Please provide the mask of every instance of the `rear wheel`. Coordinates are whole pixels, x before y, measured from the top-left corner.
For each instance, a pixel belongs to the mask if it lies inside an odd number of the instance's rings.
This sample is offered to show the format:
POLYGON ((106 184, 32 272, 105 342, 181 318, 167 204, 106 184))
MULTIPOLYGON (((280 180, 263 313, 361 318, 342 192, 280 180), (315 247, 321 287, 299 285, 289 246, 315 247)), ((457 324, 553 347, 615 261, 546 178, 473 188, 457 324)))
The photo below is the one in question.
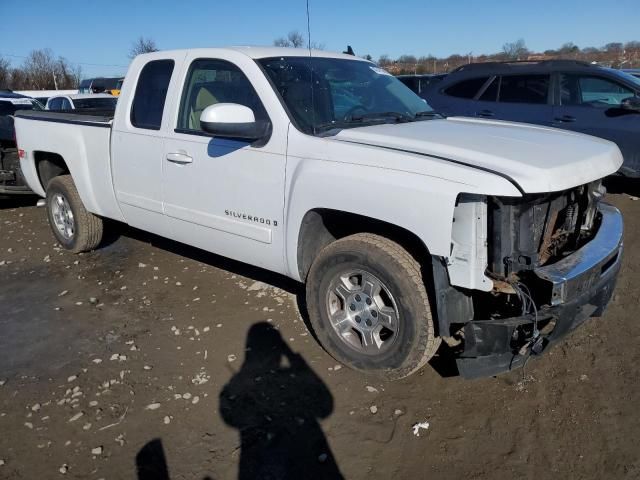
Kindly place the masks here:
POLYGON ((47 186, 46 205, 49 222, 54 235, 60 244, 65 248, 75 253, 93 250, 99 245, 103 234, 103 223, 102 219, 92 214, 86 210, 81 200, 74 183, 70 175, 62 175, 52 179, 47 186))
POLYGON ((406 377, 426 364, 438 348, 440 340, 435 334, 428 296, 423 280, 419 263, 402 247, 389 239, 374 234, 356 234, 336 241, 325 248, 317 257, 310 270, 307 283, 307 299, 310 319, 316 335, 323 346, 334 358, 352 368, 390 379, 406 377))

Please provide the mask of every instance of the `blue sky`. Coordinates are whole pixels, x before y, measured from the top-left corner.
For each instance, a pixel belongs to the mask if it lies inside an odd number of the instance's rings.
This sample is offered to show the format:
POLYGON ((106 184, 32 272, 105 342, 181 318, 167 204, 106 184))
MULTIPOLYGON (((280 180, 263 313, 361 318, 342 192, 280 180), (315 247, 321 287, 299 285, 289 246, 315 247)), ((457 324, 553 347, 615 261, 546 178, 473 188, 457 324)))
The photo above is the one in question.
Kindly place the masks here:
MULTIPOLYGON (((504 43, 524 38, 529 49, 538 51, 558 47, 569 40, 580 46, 600 46, 613 41, 640 40, 640 0, 547 0, 525 1, 489 0, 480 1, 376 0, 361 1, 310 0, 312 41, 323 43, 328 50, 344 50, 349 43, 358 55, 370 54, 376 59, 384 53, 394 57, 406 53, 418 56, 432 54, 440 56, 456 53, 490 53, 500 51, 504 43)), ((131 43, 140 35, 153 38, 161 49, 249 44, 270 46, 274 39, 296 29, 306 34, 305 0, 220 1, 216 0, 102 0, 0 0, 0 54, 17 64, 33 49, 48 47, 55 53, 81 65, 85 76, 125 73, 131 43)))

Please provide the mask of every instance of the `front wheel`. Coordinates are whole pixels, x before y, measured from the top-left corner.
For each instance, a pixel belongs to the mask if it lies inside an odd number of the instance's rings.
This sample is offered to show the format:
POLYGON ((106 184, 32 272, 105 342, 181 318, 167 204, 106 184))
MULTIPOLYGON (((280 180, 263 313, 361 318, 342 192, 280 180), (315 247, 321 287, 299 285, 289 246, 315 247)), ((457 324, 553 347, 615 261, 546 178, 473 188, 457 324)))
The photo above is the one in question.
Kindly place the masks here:
POLYGON ((423 367, 437 350, 441 340, 435 335, 429 300, 419 264, 404 248, 387 238, 372 234, 357 234, 335 241, 321 251, 311 267, 307 281, 307 299, 310 321, 318 339, 331 356, 349 367, 391 380, 406 377, 423 367))
POLYGON ((66 249, 76 253, 93 250, 99 245, 103 234, 103 222, 101 218, 94 215, 86 210, 70 175, 62 175, 52 179, 47 186, 46 199, 47 212, 50 225, 54 235, 60 244, 66 249))

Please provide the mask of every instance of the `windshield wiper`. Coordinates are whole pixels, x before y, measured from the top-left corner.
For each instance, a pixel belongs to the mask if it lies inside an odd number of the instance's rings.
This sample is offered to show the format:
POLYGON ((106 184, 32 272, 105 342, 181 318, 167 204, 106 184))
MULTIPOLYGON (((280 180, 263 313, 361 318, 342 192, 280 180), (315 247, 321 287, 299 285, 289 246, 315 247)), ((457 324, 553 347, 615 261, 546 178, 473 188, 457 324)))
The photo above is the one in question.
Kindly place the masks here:
POLYGON ((434 117, 442 117, 440 116, 442 115, 437 112, 433 111, 420 111, 422 112, 417 112, 414 117, 415 118, 434 117))
POLYGON ((352 116, 350 120, 351 122, 372 121, 384 121, 388 119, 393 119, 397 121, 402 121, 407 122, 412 120, 411 116, 407 114, 399 112, 390 111, 388 112, 373 112, 355 116, 352 116))
POLYGON ((399 112, 391 112, 373 112, 355 116, 344 120, 336 120, 315 125, 314 130, 318 132, 326 131, 339 128, 346 128, 353 127, 357 125, 387 123, 390 119, 399 122, 410 122, 416 119, 410 115, 399 112))
POLYGON ((351 126, 353 126, 353 122, 346 120, 337 120, 318 124, 313 127, 315 132, 320 132, 322 131, 336 129, 351 126))

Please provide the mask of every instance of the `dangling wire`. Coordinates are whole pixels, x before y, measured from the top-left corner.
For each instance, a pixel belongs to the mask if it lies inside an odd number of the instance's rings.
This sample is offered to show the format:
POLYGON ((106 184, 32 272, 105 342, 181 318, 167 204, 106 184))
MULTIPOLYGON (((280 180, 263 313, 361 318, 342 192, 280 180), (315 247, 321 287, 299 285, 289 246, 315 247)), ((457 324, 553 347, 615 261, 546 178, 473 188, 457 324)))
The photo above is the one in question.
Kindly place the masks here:
POLYGON ((532 314, 534 322, 533 340, 537 339, 540 333, 538 329, 538 311, 530 291, 526 285, 520 282, 513 282, 512 285, 521 303, 522 309, 522 316, 532 314))
MULTIPOLYGON (((525 348, 527 349, 527 354, 522 369, 522 379, 526 380, 526 374, 525 372, 528 361, 530 358, 533 351, 533 345, 540 335, 538 327, 538 311, 530 291, 528 287, 524 284, 516 281, 511 283, 511 285, 514 289, 521 303, 522 317, 531 314, 533 315, 534 328, 532 337, 525 344, 518 353, 523 354, 525 353, 521 351, 525 348)), ((511 363, 516 358, 517 354, 514 354, 512 358, 511 363)))

